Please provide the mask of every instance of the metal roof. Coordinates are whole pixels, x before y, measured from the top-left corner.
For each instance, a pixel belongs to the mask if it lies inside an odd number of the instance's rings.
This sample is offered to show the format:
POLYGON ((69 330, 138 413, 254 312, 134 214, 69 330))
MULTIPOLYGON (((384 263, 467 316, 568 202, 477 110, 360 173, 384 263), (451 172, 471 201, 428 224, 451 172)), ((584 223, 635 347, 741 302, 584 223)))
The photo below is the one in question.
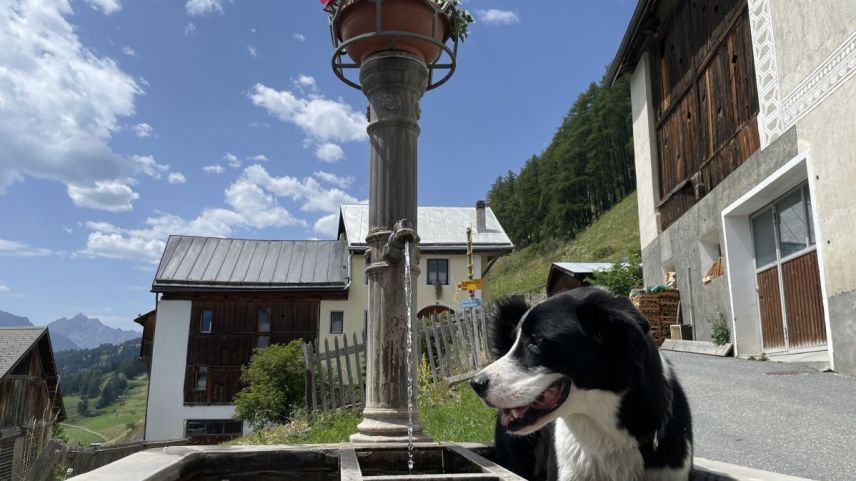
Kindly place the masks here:
POLYGON ((344 241, 314 240, 250 240, 172 235, 168 240, 152 286, 152 292, 162 292, 182 290, 277 290, 344 289, 348 283, 348 257, 347 246, 344 241))
POLYGON ((573 274, 588 274, 602 270, 608 270, 614 265, 611 263, 594 263, 572 262, 556 262, 552 264, 560 269, 573 274))
POLYGON ((11 371, 40 338, 43 336, 47 329, 45 326, 39 327, 26 327, 0 328, 0 378, 4 377, 7 373, 11 371))
MULTIPOLYGON (((446 250, 453 251, 466 249, 466 226, 473 226, 473 241, 474 251, 486 252, 490 251, 500 253, 510 252, 513 248, 512 242, 489 207, 485 208, 485 229, 477 231, 476 207, 417 207, 417 233, 420 238, 420 249, 424 251, 433 250, 446 250)), ((342 205, 340 212, 340 233, 343 228, 350 248, 363 248, 367 246, 365 240, 369 232, 369 206, 365 204, 342 205)))

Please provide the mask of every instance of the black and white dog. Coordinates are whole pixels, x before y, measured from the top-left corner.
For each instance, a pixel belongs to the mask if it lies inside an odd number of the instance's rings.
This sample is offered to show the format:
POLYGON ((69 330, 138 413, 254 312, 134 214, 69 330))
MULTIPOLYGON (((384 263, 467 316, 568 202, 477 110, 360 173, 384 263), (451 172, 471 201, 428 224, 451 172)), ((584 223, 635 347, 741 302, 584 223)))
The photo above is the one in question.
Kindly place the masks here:
POLYGON ((554 481, 688 481, 691 476, 693 450, 690 410, 684 393, 667 362, 660 354, 649 334, 649 322, 626 298, 615 296, 601 289, 585 287, 560 294, 530 308, 521 298, 510 298, 498 302, 489 327, 493 353, 497 360, 474 377, 470 384, 488 405, 497 408, 496 447, 499 464, 530 480, 545 478, 554 481))

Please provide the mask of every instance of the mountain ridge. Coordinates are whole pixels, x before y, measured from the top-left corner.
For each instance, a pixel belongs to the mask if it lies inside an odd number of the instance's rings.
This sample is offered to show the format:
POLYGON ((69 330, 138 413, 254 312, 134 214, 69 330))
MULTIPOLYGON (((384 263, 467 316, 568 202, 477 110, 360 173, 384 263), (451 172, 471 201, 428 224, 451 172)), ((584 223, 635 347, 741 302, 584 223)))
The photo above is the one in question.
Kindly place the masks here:
MULTIPOLYGON (((47 324, 52 342, 53 350, 57 352, 80 349, 96 348, 103 344, 111 344, 118 345, 129 340, 139 338, 141 334, 136 331, 110 327, 101 322, 98 318, 92 318, 80 313, 70 318, 63 317, 47 324)), ((0 327, 31 327, 35 325, 28 318, 0 310, 0 327)))

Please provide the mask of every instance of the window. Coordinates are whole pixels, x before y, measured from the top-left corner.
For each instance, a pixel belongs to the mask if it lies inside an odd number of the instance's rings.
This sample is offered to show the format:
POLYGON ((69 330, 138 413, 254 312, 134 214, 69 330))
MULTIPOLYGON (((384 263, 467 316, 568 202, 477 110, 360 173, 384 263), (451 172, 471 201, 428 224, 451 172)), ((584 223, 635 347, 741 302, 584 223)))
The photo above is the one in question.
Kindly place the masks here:
POLYGON ((213 310, 202 310, 200 318, 200 333, 208 333, 212 332, 213 320, 213 310))
POLYGON ((196 389, 198 391, 203 391, 207 389, 207 366, 197 366, 196 389))
POLYGON ((343 311, 331 311, 330 314, 330 334, 343 334, 344 315, 343 311))
POLYGON ((815 244, 811 213, 811 201, 806 183, 778 200, 752 217, 752 232, 755 250, 756 268, 761 268, 798 253, 806 250, 815 244))
POLYGON ((188 437, 211 436, 240 436, 242 433, 242 424, 240 421, 228 420, 187 420, 186 423, 185 435, 188 437))
POLYGON ((449 285, 449 280, 448 272, 449 270, 449 259, 427 259, 427 285, 449 285))
POLYGON ((258 333, 269 333, 271 330, 271 318, 272 308, 261 308, 258 313, 258 333))

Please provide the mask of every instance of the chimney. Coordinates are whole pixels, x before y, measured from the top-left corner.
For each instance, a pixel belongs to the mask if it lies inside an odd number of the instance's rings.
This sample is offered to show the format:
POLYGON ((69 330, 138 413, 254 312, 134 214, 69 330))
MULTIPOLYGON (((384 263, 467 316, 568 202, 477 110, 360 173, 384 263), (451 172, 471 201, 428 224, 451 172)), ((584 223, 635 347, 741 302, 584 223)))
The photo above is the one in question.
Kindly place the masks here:
POLYGON ((476 202, 476 232, 486 232, 486 205, 484 200, 480 200, 476 202))

